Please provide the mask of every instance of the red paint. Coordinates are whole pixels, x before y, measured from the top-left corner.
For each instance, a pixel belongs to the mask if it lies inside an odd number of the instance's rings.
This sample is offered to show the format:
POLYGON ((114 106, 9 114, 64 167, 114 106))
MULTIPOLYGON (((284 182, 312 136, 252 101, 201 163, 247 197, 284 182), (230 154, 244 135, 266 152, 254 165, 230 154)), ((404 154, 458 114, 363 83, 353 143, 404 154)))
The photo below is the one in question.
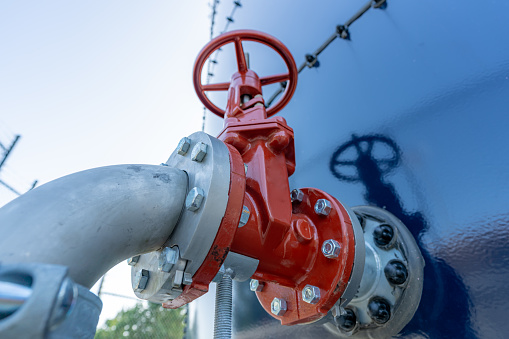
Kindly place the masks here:
MULTIPOLYGON (((242 197, 230 195, 226 219, 234 208, 232 222, 220 227, 231 227, 231 251, 260 260, 253 277, 265 283, 263 290, 257 293, 258 299, 270 315, 271 301, 276 297, 286 299, 288 310, 283 316, 276 316, 282 324, 289 325, 312 322, 325 316, 342 295, 349 281, 353 266, 355 253, 355 242, 351 221, 345 209, 335 198, 320 190, 311 188, 302 189, 304 196, 303 202, 291 202, 288 178, 295 170, 294 132, 282 117, 267 118, 285 106, 295 91, 297 79, 297 71, 292 55, 282 43, 267 34, 242 30, 224 34, 211 41, 199 54, 194 69, 194 84, 198 95, 206 107, 219 116, 225 116, 225 126, 218 138, 237 151, 230 152, 241 157, 243 162, 248 167, 244 182, 236 184, 242 187, 242 197), (260 78, 251 70, 247 69, 241 40, 258 41, 273 48, 282 56, 289 70, 287 74, 260 78), (235 43, 238 71, 232 77, 230 83, 201 85, 201 71, 206 60, 216 49, 230 42, 235 43), (263 85, 284 80, 290 80, 282 99, 276 105, 266 111, 261 94, 263 85), (218 108, 209 101, 203 92, 212 90, 228 90, 228 103, 225 111, 218 108), (335 259, 326 258, 321 251, 322 242, 332 238, 341 244, 341 255, 335 259), (317 304, 308 304, 302 300, 301 291, 308 284, 321 288, 321 297, 317 304), (327 217, 314 213, 314 205, 318 199, 328 199, 333 209, 327 217), (248 207, 251 213, 247 225, 234 230, 231 224, 238 224, 242 203, 248 207), (251 99, 242 105, 241 96, 249 93, 251 99), (234 198, 238 201, 230 204, 234 198)), ((198 286, 208 285, 219 267, 214 261, 214 269, 203 279, 197 280, 198 286)), ((193 297, 202 292, 190 292, 187 286, 185 292, 193 297)))

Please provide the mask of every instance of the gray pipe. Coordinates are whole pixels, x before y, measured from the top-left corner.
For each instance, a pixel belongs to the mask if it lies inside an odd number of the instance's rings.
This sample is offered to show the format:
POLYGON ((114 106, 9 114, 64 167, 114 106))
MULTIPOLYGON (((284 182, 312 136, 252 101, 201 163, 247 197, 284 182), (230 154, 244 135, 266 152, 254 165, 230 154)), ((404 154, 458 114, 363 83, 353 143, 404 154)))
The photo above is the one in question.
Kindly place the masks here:
POLYGON ((75 282, 89 288, 109 269, 126 258, 160 248, 169 237, 179 218, 187 191, 187 175, 182 171, 171 167, 147 165, 118 165, 88 170, 60 178, 33 190, 14 200, 0 209, 0 262, 7 263, 36 262, 63 265, 69 267, 69 275, 75 282))

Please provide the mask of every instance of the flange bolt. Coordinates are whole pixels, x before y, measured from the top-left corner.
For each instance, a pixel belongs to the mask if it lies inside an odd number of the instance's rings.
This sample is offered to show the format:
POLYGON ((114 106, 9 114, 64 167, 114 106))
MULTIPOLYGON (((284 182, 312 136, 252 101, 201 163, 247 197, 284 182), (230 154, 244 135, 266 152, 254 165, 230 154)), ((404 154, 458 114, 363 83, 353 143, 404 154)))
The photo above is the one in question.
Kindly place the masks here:
POLYGON ((304 197, 304 193, 299 189, 296 189, 292 190, 290 195, 291 199, 291 202, 302 202, 302 201, 304 197))
POLYGON ((185 137, 179 141, 177 148, 177 152, 178 154, 183 156, 186 155, 189 149, 191 144, 191 140, 189 138, 185 137))
POLYGON ((315 213, 319 214, 317 215, 328 216, 332 208, 331 205, 330 201, 329 201, 325 199, 319 199, 316 203, 314 207, 315 213))
POLYGON ((144 269, 141 270, 136 272, 135 276, 133 280, 133 288, 135 292, 139 292, 144 291, 148 283, 149 275, 149 271, 144 269))
POLYGON ((327 239, 329 240, 324 241, 322 247, 322 252, 325 257, 332 259, 338 258, 340 254, 341 246, 337 241, 332 239, 327 239))
POLYGON ((274 315, 279 316, 280 316, 284 315, 287 310, 287 304, 285 300, 283 299, 278 298, 274 298, 271 304, 271 311, 274 315))
POLYGON ((197 211, 200 207, 202 203, 205 194, 203 190, 202 189, 198 187, 194 187, 194 188, 190 190, 186 198, 185 205, 186 203, 186 208, 190 211, 197 211))
POLYGON ((408 275, 408 271, 404 263, 398 260, 391 260, 384 269, 385 276, 390 283, 394 285, 400 285, 404 283, 407 279, 408 275))
POLYGON ((340 316, 336 318, 336 321, 338 328, 346 332, 350 332, 351 331, 355 328, 357 321, 356 315, 352 309, 345 309, 345 313, 340 316))
POLYGON ((158 269, 163 272, 170 272, 170 271, 176 263, 177 263, 179 254, 178 255, 178 250, 173 248, 165 247, 162 251, 159 257, 158 269))
POLYGON ((255 279, 251 279, 250 284, 250 290, 254 292, 260 292, 262 291, 265 284, 263 282, 259 282, 259 281, 255 279))
POLYGON ((318 287, 310 285, 306 285, 302 291, 302 299, 306 302, 311 304, 315 304, 319 301, 320 297, 320 290, 318 287))
POLYGON ((207 154, 207 148, 208 148, 207 144, 206 144, 202 142, 198 142, 193 148, 191 155, 191 160, 197 162, 202 162, 207 154))
POLYGON ((394 237, 394 232, 393 228, 389 225, 385 224, 380 224, 382 225, 377 226, 373 232, 374 241, 377 246, 382 248, 386 247, 390 244, 394 237))
POLYGON ((385 324, 389 320, 391 315, 391 311, 389 303, 385 299, 381 298, 374 298, 369 302, 368 307, 368 312, 373 321, 378 324, 385 324))
POLYGON ((135 266, 138 262, 140 258, 140 255, 135 255, 137 256, 134 256, 128 259, 127 260, 128 265, 133 266, 135 266))
POLYGON ((250 211, 248 207, 244 205, 242 210, 241 215, 238 226, 239 228, 245 226, 249 220, 250 215, 250 211))

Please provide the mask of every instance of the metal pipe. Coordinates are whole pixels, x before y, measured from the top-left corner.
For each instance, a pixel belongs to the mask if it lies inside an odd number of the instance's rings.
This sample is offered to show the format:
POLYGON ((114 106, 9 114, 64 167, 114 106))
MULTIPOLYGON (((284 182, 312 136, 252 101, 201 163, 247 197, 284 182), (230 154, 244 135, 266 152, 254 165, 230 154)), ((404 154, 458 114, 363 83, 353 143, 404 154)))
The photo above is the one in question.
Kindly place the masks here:
POLYGON ((109 269, 124 259, 160 248, 169 237, 179 218, 187 191, 187 175, 182 171, 171 167, 147 165, 118 165, 93 169, 66 176, 39 187, 14 200, 0 209, 0 262, 6 263, 37 262, 62 265, 69 267, 69 275, 77 283, 89 288, 109 269))

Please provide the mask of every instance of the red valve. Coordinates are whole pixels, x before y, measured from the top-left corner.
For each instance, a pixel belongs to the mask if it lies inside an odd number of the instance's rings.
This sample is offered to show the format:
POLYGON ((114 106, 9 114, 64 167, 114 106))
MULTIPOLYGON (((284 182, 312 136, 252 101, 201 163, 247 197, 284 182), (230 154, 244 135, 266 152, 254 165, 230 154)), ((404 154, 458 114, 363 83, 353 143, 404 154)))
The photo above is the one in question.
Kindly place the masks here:
POLYGON ((261 86, 287 81, 286 88, 282 97, 276 104, 267 110, 267 116, 269 117, 280 111, 290 100, 296 88, 298 74, 295 62, 289 50, 277 39, 267 34, 251 30, 236 30, 220 35, 208 43, 200 52, 195 62, 193 80, 195 89, 198 96, 204 105, 212 112, 221 117, 225 116, 225 109, 221 109, 212 103, 205 94, 206 91, 229 91, 228 100, 228 104, 226 112, 231 111, 234 113, 235 109, 240 109, 241 105, 240 99, 242 95, 250 95, 252 99, 257 95, 261 94, 261 86), (275 50, 283 59, 288 69, 287 73, 280 74, 259 78, 253 71, 249 70, 246 61, 242 44, 242 41, 252 41, 261 43, 275 50), (228 43, 234 43, 238 70, 232 77, 230 82, 211 84, 201 84, 201 78, 202 70, 206 61, 212 54, 212 53, 228 43))
POLYGON ((230 184, 230 195, 227 210, 216 239, 222 235, 220 257, 213 250, 193 277, 193 284, 186 287, 180 297, 162 306, 174 308, 181 306, 206 292, 208 285, 218 270, 228 250, 259 260, 258 266, 252 277, 259 280, 264 287, 256 293, 263 307, 286 325, 308 323, 322 318, 342 298, 351 278, 355 260, 355 237, 350 216, 338 200, 321 190, 310 188, 299 190, 292 203, 288 178, 295 170, 294 132, 282 117, 267 118, 282 109, 289 101, 295 90, 297 79, 297 71, 294 60, 287 48, 275 38, 260 32, 241 30, 222 34, 204 47, 197 58, 194 69, 194 83, 198 96, 206 107, 219 116, 225 116, 225 127, 218 137, 229 146, 231 165, 231 175, 237 181, 230 184), (284 60, 288 68, 288 73, 260 78, 247 67, 242 46, 244 40, 260 42, 274 49, 284 60), (201 85, 201 72, 206 60, 217 49, 232 41, 235 45, 238 69, 229 83, 201 85), (273 107, 266 111, 261 94, 261 86, 282 81, 289 81, 283 98, 273 107), (218 109, 203 92, 228 90, 228 101, 226 110, 218 109), (235 229, 231 224, 238 224, 242 204, 250 210, 249 220, 243 227, 235 229), (271 305, 275 299, 285 299, 287 307, 286 312, 272 312, 271 305), (245 176, 238 169, 247 165, 245 176), (313 297, 307 300, 305 296, 307 289, 313 297), (248 100, 241 100, 244 95, 249 95, 248 100))

